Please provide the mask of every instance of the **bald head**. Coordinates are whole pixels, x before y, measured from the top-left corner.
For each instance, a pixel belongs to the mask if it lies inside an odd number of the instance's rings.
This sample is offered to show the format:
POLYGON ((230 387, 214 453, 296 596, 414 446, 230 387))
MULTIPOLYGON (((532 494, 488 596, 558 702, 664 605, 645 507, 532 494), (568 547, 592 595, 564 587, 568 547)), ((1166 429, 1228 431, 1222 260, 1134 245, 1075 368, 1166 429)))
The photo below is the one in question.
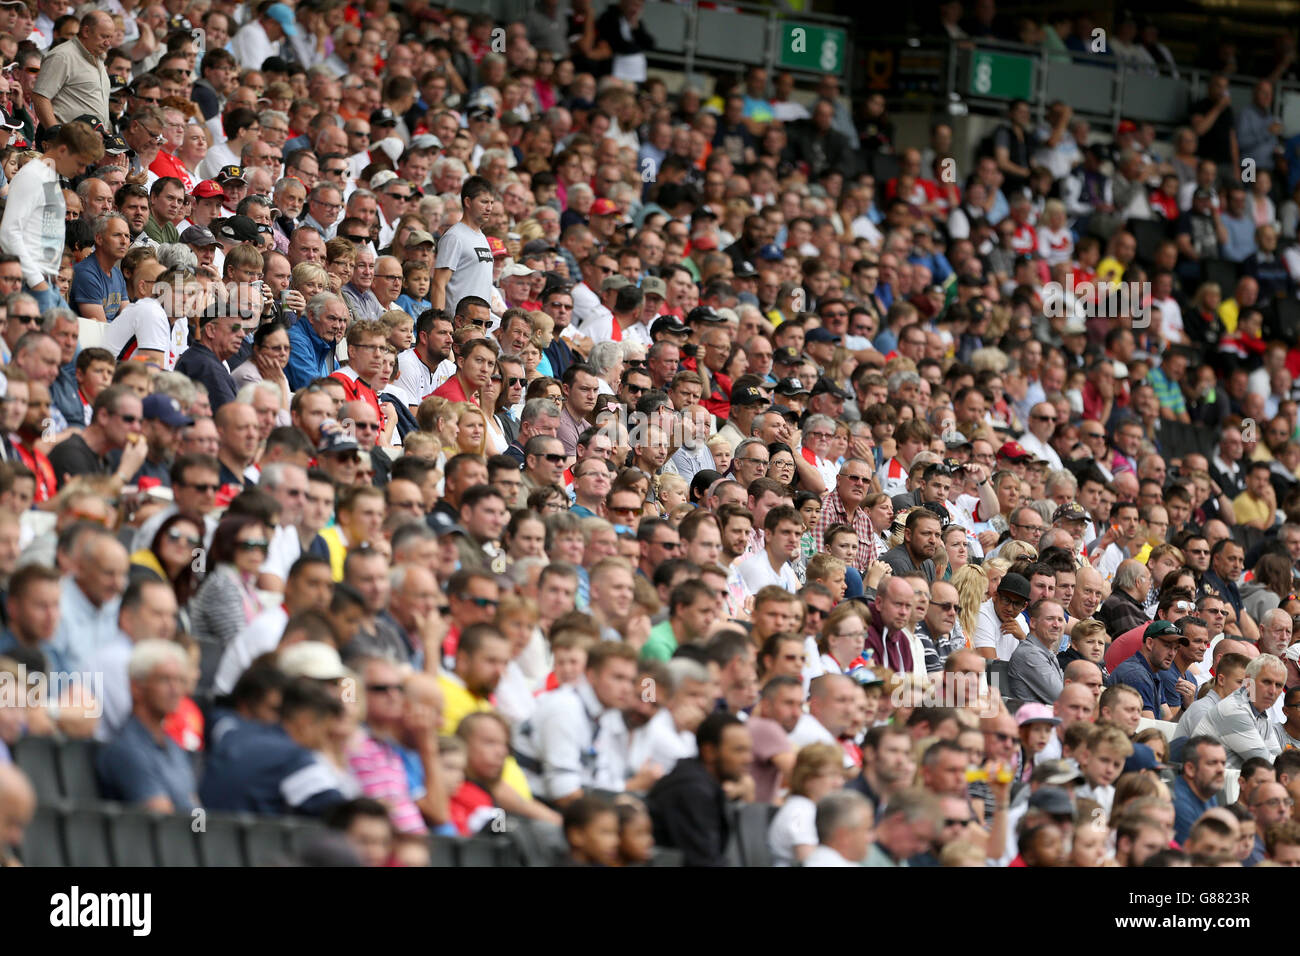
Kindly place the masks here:
POLYGON ((809 701, 821 701, 845 690, 847 686, 851 687, 853 683, 851 679, 843 675, 825 675, 811 683, 809 701))
POLYGON ((1080 658, 1069 663, 1064 670, 1063 677, 1067 686, 1072 683, 1089 684, 1094 680, 1102 677, 1101 671, 1095 663, 1080 658))
POLYGON ((1054 704, 1054 713, 1066 724, 1082 721, 1090 721, 1094 711, 1096 699, 1090 689, 1082 683, 1066 684, 1054 704))
POLYGON ((1229 653, 1240 654, 1252 660, 1260 654, 1259 650, 1254 644, 1225 637, 1214 646, 1211 656, 1212 667, 1216 667, 1222 656, 1229 653))

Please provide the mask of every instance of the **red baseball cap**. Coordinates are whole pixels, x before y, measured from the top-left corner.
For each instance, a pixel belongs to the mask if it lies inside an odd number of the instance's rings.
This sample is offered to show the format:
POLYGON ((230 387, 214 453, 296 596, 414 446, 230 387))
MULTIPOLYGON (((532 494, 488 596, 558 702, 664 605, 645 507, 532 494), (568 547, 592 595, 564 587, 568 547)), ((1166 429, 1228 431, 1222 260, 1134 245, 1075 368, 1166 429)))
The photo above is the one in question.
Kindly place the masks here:
POLYGON ((200 181, 194 188, 191 193, 193 197, 201 199, 216 198, 225 198, 225 194, 223 188, 212 179, 200 181))
POLYGON ((493 258, 503 257, 507 254, 507 250, 504 241, 492 236, 487 236, 488 242, 493 258))
POLYGON ((595 216, 600 216, 618 214, 618 207, 611 200, 604 198, 600 198, 595 201, 591 209, 590 215, 595 216))
POLYGON ((1034 456, 1022 447, 1019 442, 1011 441, 1007 441, 1000 448, 997 453, 997 458, 1004 458, 1014 461, 1032 459, 1034 456))

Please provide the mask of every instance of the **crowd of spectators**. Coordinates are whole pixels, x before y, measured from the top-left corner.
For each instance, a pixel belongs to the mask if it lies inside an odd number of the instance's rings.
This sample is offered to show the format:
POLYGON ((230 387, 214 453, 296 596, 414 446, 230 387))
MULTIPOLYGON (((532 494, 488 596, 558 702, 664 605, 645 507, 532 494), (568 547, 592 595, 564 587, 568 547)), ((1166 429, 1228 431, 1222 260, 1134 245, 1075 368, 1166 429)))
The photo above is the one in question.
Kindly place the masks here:
MULTIPOLYGON (((1261 79, 1251 110, 1235 115, 1221 75, 1168 143, 1148 123, 1098 130, 1054 102, 1040 125, 1022 101, 971 155, 953 155, 953 127, 936 121, 926 142, 900 137, 879 93, 851 108, 832 75, 806 89, 756 66, 703 92, 653 74, 642 0, 538 2, 521 23, 389 0, 63 6, 0 3, 0 373, 0 681, 51 692, 0 696, 0 862, 18 861, 38 795, 20 767, 25 737, 92 739, 101 798, 163 814, 208 810, 324 819, 357 865, 427 865, 430 837, 500 833, 513 818, 558 836, 572 865, 643 865, 666 847, 694 866, 735 862, 737 813, 759 804, 776 866, 1300 865, 1300 597, 1300 350, 1294 334, 1299 172, 1261 79)), ((954 39, 999 35, 992 0, 938 7, 954 39)), ((1160 45, 1126 20, 1115 31, 1115 56, 1160 45)), ((1090 23, 1055 21, 1050 35, 1071 51, 1090 23)))

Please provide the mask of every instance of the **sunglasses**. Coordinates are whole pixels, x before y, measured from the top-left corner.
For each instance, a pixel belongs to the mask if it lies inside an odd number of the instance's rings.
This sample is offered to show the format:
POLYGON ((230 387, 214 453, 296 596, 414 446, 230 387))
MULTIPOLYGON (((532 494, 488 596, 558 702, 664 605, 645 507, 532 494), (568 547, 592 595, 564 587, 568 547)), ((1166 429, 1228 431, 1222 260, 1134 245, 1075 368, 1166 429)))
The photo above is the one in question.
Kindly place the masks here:
POLYGON ((183 543, 191 547, 198 547, 202 542, 202 538, 196 536, 185 534, 175 529, 171 529, 167 533, 166 537, 172 542, 183 543))
POLYGON ((366 687, 367 692, 377 694, 402 693, 404 688, 399 684, 367 684, 366 687))
POLYGON ((548 453, 539 456, 545 458, 549 463, 558 464, 564 461, 566 456, 562 454, 548 453))
POLYGON ((498 607, 500 602, 498 600, 481 597, 472 597, 467 599, 475 606, 481 609, 490 607, 494 609, 498 607))
POLYGON ((270 542, 265 539, 252 539, 244 541, 240 541, 236 543, 237 549, 243 551, 268 551, 270 542))

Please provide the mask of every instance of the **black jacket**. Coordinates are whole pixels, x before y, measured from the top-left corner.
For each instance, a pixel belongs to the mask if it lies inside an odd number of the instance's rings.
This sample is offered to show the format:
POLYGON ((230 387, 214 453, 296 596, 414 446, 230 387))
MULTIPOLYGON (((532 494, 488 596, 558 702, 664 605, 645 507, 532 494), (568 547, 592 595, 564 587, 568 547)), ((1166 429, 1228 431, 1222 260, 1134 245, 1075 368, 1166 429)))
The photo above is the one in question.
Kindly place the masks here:
POLYGON ((726 866, 724 854, 730 833, 727 818, 727 800, 721 785, 696 757, 678 761, 672 772, 655 783, 645 800, 652 817, 656 843, 682 850, 685 866, 726 866))

